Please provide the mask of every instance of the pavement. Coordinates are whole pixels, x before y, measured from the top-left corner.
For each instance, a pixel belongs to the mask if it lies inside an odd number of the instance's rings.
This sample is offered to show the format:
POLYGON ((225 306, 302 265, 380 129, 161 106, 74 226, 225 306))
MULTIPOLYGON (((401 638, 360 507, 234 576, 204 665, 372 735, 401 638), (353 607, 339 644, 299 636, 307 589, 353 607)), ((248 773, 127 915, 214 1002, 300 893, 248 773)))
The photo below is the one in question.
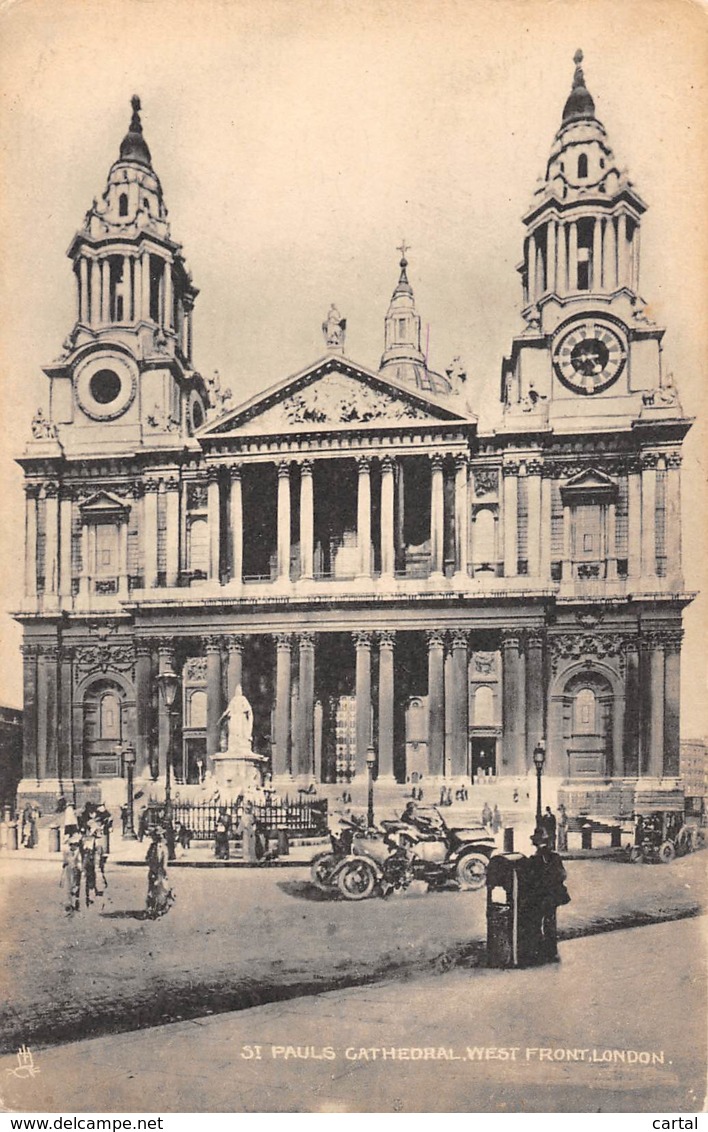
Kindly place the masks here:
MULTIPOLYGON (((67 917, 59 861, 12 860, 0 864, 4 904, 4 928, 0 942, 0 971, 13 972, 0 994, 0 1050, 12 1050, 24 1042, 42 1046, 249 1007, 395 977, 404 978, 446 968, 461 962, 482 963, 486 933, 485 892, 427 892, 419 882, 391 898, 350 903, 315 889, 304 869, 174 869, 170 874, 177 901, 166 917, 156 921, 145 920, 146 868, 123 868, 109 861, 107 894, 100 902, 67 917)), ((558 914, 561 934, 566 938, 694 915, 700 911, 705 889, 705 854, 698 853, 665 865, 633 865, 604 861, 569 861, 568 884, 573 901, 558 914)))
POLYGON ((232 1013, 31 1051, 32 1067, 21 1071, 16 1054, 0 1057, 0 1098, 5 1112, 308 1112, 576 1112, 693 1113, 702 1110, 706 1075, 706 918, 695 918, 574 939, 561 945, 561 962, 541 968, 503 971, 458 965, 448 971, 311 996, 232 1013))

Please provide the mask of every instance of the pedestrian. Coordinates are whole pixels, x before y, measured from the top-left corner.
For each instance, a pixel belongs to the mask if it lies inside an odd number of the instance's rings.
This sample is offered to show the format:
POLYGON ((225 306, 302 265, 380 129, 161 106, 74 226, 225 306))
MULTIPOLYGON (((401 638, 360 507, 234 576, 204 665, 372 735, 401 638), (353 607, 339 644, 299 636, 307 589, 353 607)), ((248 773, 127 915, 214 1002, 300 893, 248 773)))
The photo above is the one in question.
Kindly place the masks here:
MULTIPOLYGON (((448 786, 446 792, 446 803, 445 801, 446 806, 452 806, 453 803, 451 787, 448 786)), ((421 800, 422 798, 422 790, 421 792, 421 800)))
POLYGON ((518 789, 515 788, 512 795, 514 804, 518 803, 519 799, 519 793, 518 789))
POLYGON ((67 835, 64 846, 62 872, 59 886, 67 888, 65 907, 67 915, 79 911, 83 865, 81 847, 82 849, 81 836, 77 830, 67 835))
POLYGON ((550 807, 546 806, 544 815, 541 820, 541 827, 548 833, 549 845, 551 850, 556 850, 556 832, 557 826, 556 819, 550 807))
POLYGON ((25 848, 31 849, 35 848, 38 843, 38 820, 41 815, 41 811, 37 805, 27 801, 22 813, 21 826, 21 845, 25 848))
POLYGON ((100 852, 99 845, 100 830, 97 822, 92 817, 87 824, 86 828, 81 837, 82 872, 83 874, 85 903, 87 907, 94 903, 96 897, 102 894, 98 873, 99 856, 100 852))
POLYGON ((175 897, 168 883, 168 862, 163 830, 156 826, 150 833, 150 844, 147 851, 146 860, 148 867, 148 885, 146 905, 146 914, 148 918, 155 919, 165 914, 169 909, 174 901, 175 897))
POLYGON ((536 854, 527 861, 528 873, 526 891, 526 920, 530 934, 529 943, 529 956, 532 963, 556 962, 559 958, 557 947, 557 908, 570 902, 570 896, 564 882, 567 874, 559 855, 551 849, 547 831, 539 826, 530 839, 536 847, 536 854))
POLYGON ((246 800, 239 824, 239 831, 242 837, 242 857, 245 863, 256 864, 262 855, 263 840, 259 835, 259 829, 254 807, 250 800, 246 800))
POLYGON ((491 825, 493 814, 491 808, 486 800, 483 806, 481 815, 482 825, 486 828, 491 825))
POLYGON ((492 814, 491 825, 492 831, 495 836, 498 834, 502 827, 502 818, 497 804, 495 802, 492 814))
POLYGON ((568 848, 568 817, 566 809, 563 803, 560 803, 558 807, 557 832, 557 847, 560 852, 566 852, 568 848))
POLYGON ((444 785, 440 788, 440 800, 439 802, 440 806, 444 806, 446 803, 446 789, 444 785))
POLYGON ((228 860, 230 855, 230 847, 229 843, 232 836, 233 828, 232 817, 228 814, 226 805, 220 805, 215 827, 214 851, 215 857, 220 860, 228 860))
POLYGON ((110 835, 113 825, 113 819, 104 802, 100 801, 96 808, 95 819, 99 832, 97 843, 97 864, 103 888, 107 888, 107 881, 105 869, 110 849, 110 835))

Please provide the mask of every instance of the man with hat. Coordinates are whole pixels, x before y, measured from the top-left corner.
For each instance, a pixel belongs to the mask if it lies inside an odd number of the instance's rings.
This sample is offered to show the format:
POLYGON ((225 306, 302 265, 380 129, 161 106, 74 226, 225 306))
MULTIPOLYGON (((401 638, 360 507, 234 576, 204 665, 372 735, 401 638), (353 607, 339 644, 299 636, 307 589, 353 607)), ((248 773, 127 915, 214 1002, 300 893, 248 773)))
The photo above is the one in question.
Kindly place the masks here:
POLYGON ((536 853, 528 862, 528 907, 529 925, 533 941, 531 949, 534 961, 540 963, 558 960, 556 911, 558 906, 569 903, 570 899, 564 882, 567 875, 560 856, 551 848, 549 835, 546 829, 537 826, 530 840, 536 847, 536 853))

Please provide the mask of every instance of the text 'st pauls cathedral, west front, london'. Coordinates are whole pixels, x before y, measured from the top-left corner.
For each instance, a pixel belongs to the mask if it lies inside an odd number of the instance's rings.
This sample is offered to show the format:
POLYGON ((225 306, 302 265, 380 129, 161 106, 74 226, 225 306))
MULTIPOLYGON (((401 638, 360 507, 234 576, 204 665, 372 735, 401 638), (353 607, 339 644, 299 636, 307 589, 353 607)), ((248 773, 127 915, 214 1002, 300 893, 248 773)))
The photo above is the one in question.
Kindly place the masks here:
POLYGON ((403 794, 417 783, 436 792, 444 782, 514 786, 533 771, 533 750, 545 743, 546 767, 571 811, 615 817, 630 814, 638 797, 675 791, 679 769, 679 701, 682 610, 692 596, 683 591, 680 528, 681 444, 689 428, 671 375, 662 371, 662 328, 651 322, 640 297, 640 239, 645 203, 615 158, 584 80, 581 52, 543 177, 524 218, 520 330, 500 368, 501 424, 480 429, 474 387, 460 363, 439 374, 427 366, 405 244, 383 331, 381 365, 370 369, 347 356, 346 320, 333 305, 323 324, 323 355, 239 406, 218 379, 203 380, 191 352, 197 292, 171 227, 143 130, 138 99, 101 201, 90 209, 69 248, 76 291, 76 317, 58 359, 46 367, 50 409, 38 413, 24 455, 26 510, 25 601, 17 615, 24 628, 24 766, 19 798, 94 797, 123 789, 124 751, 130 745, 146 790, 163 780, 171 741, 167 710, 156 689, 160 672, 179 676, 172 774, 185 793, 198 786, 223 744, 223 712, 240 685, 253 710, 253 747, 280 788, 365 781, 368 748, 375 749, 377 782, 403 794))

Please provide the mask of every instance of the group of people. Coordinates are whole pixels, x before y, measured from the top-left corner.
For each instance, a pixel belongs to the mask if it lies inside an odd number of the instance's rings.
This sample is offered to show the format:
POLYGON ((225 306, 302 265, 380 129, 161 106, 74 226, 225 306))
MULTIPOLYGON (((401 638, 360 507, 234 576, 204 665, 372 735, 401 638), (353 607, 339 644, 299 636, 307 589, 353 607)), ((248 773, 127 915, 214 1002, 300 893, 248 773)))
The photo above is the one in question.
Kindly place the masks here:
POLYGON ((80 910, 83 890, 84 906, 89 907, 100 897, 104 896, 107 888, 106 865, 110 848, 110 832, 112 828, 112 818, 103 802, 87 802, 78 816, 72 804, 67 806, 64 813, 64 844, 62 873, 60 883, 66 891, 65 908, 68 915, 80 910))
POLYGON ((495 837, 502 828, 503 820, 498 806, 495 802, 493 810, 486 800, 481 811, 481 821, 485 829, 489 829, 495 837))
POLYGON ((550 850, 566 851, 568 847, 568 816, 564 803, 559 803, 557 819, 553 813, 550 806, 546 806, 545 811, 540 820, 540 828, 547 834, 550 850))
POLYGON ((249 797, 237 802, 237 821, 235 830, 233 819, 225 805, 220 805, 215 827, 214 850, 215 857, 220 860, 228 860, 230 856, 230 842, 236 836, 242 837, 242 857, 245 862, 254 863, 263 859, 267 852, 267 838, 261 824, 258 820, 254 803, 249 797))
POLYGON ((38 843, 38 824, 41 817, 41 810, 35 803, 27 802, 23 809, 21 817, 21 826, 20 843, 23 848, 35 848, 38 843))

